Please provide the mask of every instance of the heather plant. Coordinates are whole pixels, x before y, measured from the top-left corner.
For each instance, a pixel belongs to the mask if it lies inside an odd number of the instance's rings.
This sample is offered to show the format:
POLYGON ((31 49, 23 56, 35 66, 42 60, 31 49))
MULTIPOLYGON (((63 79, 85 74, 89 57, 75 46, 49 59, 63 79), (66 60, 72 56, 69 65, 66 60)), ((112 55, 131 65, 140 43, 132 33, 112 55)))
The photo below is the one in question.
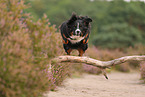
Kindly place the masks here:
POLYGON ((141 75, 141 79, 144 80, 144 84, 145 82, 145 63, 141 63, 140 66, 141 75))
POLYGON ((46 70, 45 68, 43 72, 45 72, 46 73, 49 80, 49 85, 48 90, 53 90, 51 91, 55 90, 56 87, 62 84, 63 80, 69 75, 66 74, 70 74, 69 69, 70 69, 70 65, 63 65, 63 66, 60 64, 55 64, 54 66, 54 63, 51 67, 51 71, 49 66, 48 64, 46 70))
POLYGON ((100 68, 89 65, 85 64, 83 64, 83 68, 84 72, 86 72, 92 74, 100 74, 102 72, 100 68))
POLYGON ((60 38, 56 30, 55 26, 50 26, 50 24, 47 19, 47 18, 46 14, 41 20, 40 18, 37 22, 33 22, 33 17, 31 17, 28 13, 24 13, 24 11, 22 11, 28 7, 24 4, 23 0, 1 0, 0 3, 0 97, 37 97, 42 96, 43 92, 47 91, 56 85, 58 85, 59 79, 62 80, 59 82, 62 82, 65 77, 66 76, 61 76, 68 72, 62 72, 62 71, 64 67, 58 68, 59 64, 57 64, 53 65, 53 71, 52 74, 48 73, 49 72, 44 72, 45 69, 49 68, 49 62, 51 58, 62 53, 61 44, 60 38), (52 79, 55 79, 56 77, 57 81, 52 79))
MULTIPOLYGON (((141 45, 136 45, 133 49, 133 47, 128 48, 126 52, 128 52, 130 56, 131 55, 145 55, 145 46, 144 46, 140 44, 141 45)), ((143 62, 139 63, 141 62, 136 62, 132 61, 134 62, 130 62, 130 65, 136 68, 138 68, 139 66, 141 74, 141 79, 143 79, 145 83, 145 63, 143 62), (140 63, 140 67, 139 65, 140 63)))

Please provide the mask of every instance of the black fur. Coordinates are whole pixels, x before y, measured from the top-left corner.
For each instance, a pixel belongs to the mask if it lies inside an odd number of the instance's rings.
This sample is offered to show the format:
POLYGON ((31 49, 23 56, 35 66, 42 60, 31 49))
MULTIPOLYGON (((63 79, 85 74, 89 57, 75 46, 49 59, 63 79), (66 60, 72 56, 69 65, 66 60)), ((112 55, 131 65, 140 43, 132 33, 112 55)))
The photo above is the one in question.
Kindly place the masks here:
POLYGON ((65 50, 65 52, 69 55, 71 51, 71 50, 76 49, 80 50, 79 51, 79 56, 83 56, 81 55, 87 50, 88 46, 88 42, 90 31, 90 22, 92 22, 92 19, 86 16, 76 16, 76 14, 72 14, 71 18, 63 23, 61 24, 60 29, 63 40, 63 46, 65 50), (72 35, 84 37, 85 38, 80 41, 75 43, 73 43, 69 40, 74 40, 71 37, 72 35), (75 30, 79 27, 80 32, 79 31, 77 31, 75 30), (77 34, 78 32, 79 32, 79 34, 77 34))

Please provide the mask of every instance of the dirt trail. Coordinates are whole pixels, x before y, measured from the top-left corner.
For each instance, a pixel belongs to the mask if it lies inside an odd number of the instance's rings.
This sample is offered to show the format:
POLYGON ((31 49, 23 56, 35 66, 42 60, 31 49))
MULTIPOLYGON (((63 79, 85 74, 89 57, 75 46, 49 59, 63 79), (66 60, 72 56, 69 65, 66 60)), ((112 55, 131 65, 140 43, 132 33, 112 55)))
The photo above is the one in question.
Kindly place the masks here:
POLYGON ((50 91, 47 95, 46 93, 46 97, 145 97, 145 84, 142 84, 141 80, 139 80, 140 76, 140 74, 138 73, 123 73, 113 72, 109 74, 108 73, 109 80, 107 80, 101 75, 96 75, 84 74, 83 77, 79 78, 76 78, 68 79, 64 82, 64 86, 59 87, 58 86, 57 91, 54 92, 50 91))

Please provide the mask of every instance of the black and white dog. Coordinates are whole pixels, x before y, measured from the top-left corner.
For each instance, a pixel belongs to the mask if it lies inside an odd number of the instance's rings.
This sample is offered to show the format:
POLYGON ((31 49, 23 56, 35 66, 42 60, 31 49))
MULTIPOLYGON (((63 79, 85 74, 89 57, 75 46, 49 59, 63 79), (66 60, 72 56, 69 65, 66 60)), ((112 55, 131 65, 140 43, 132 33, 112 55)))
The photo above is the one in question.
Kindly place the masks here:
POLYGON ((90 22, 92 22, 92 19, 87 17, 88 16, 75 16, 77 15, 73 13, 70 19, 66 21, 63 23, 62 24, 60 27, 60 29, 63 41, 63 46, 65 50, 65 51, 69 56, 70 54, 70 53, 73 49, 77 49, 79 52, 79 56, 82 56, 88 47, 88 43, 90 31, 90 22))

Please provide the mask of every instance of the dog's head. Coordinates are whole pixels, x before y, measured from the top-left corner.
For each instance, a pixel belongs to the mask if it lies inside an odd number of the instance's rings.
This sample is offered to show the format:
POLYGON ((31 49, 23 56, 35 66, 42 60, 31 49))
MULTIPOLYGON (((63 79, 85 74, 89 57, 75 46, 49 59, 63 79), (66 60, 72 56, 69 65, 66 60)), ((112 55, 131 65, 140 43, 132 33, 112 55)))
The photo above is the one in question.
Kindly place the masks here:
POLYGON ((70 36, 82 36, 82 37, 87 33, 87 29, 88 30, 90 25, 88 24, 93 21, 91 20, 93 19, 86 17, 88 16, 75 16, 77 15, 73 13, 71 17, 68 21, 67 24, 69 30, 68 34, 69 32, 70 36))

